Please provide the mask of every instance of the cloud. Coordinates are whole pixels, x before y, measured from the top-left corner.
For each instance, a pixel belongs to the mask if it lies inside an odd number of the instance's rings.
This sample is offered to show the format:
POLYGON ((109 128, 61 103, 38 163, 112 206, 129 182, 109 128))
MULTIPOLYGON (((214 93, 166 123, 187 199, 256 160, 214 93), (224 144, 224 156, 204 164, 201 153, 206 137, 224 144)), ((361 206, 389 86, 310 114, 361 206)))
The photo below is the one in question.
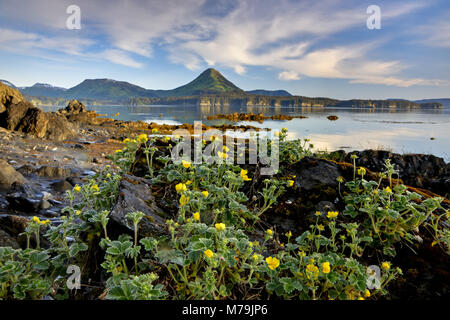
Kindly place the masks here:
MULTIPOLYGON (((416 29, 416 34, 419 34, 420 39, 419 40, 421 43, 430 46, 435 47, 450 48, 450 21, 446 20, 442 21, 439 21, 427 26, 423 26, 416 29)), ((448 15, 450 12, 448 12, 447 17, 448 15)))
POLYGON ((283 71, 278 74, 278 78, 281 80, 299 80, 300 78, 299 74, 295 72, 291 71, 283 71))
POLYGON ((104 51, 97 56, 102 57, 103 57, 112 62, 116 64, 120 64, 126 66, 135 68, 139 68, 142 67, 142 63, 137 62, 131 58, 125 53, 120 50, 110 49, 104 51))
MULTIPOLYGON (((275 69, 280 80, 296 80, 303 77, 345 79, 353 83, 385 84, 394 86, 429 85, 441 85, 445 81, 421 79, 403 79, 398 75, 407 67, 400 61, 374 59, 370 54, 382 44, 361 40, 337 44, 333 37, 341 32, 365 27, 367 6, 356 0, 343 1, 329 0, 306 0, 302 1, 280 0, 275 4, 270 0, 177 0, 129 1, 115 0, 101 0, 97 1, 79 0, 82 18, 82 27, 78 43, 62 39, 60 49, 55 44, 61 39, 57 37, 41 37, 36 34, 9 34, 10 40, 20 44, 24 48, 41 48, 47 46, 53 50, 83 57, 101 59, 139 69, 143 64, 130 57, 136 55, 149 59, 153 58, 155 47, 166 51, 170 62, 183 65, 190 70, 198 70, 206 66, 229 67, 242 76, 252 66, 275 69), (102 55, 86 51, 91 44, 93 40, 101 49, 102 55)), ((3 5, 0 19, 7 21, 12 16, 47 32, 58 34, 65 31, 66 8, 72 1, 22 0, 20 7, 9 2, 3 5)), ((388 1, 382 8, 382 26, 397 18, 426 6, 423 2, 388 1)), ((444 36, 442 32, 428 40, 433 43, 449 44, 448 31, 444 36)), ((450 30, 449 22, 441 22, 440 30, 450 30)))

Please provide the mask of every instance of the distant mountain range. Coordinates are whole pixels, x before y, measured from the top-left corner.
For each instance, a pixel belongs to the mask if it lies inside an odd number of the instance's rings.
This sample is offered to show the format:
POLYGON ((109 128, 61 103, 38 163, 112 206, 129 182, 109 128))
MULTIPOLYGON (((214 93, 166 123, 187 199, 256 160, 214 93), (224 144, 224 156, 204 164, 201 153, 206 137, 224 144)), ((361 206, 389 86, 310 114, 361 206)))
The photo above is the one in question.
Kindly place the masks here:
MULTIPOLYGON (((64 104, 71 99, 77 99, 90 104, 132 104, 136 105, 151 104, 190 104, 213 105, 242 105, 307 106, 321 107, 328 106, 341 107, 418 108, 422 107, 433 108, 443 107, 434 100, 427 101, 422 104, 400 99, 394 100, 353 100, 343 101, 326 98, 312 98, 292 95, 284 90, 265 90, 261 89, 249 91, 244 91, 227 79, 217 70, 211 68, 206 70, 190 83, 171 90, 151 90, 127 82, 108 79, 88 79, 69 89, 58 87, 43 83, 37 83, 30 87, 17 87, 28 100, 38 105, 59 105, 64 104)), ((13 84, 5 80, 0 80, 4 84, 16 88, 13 84)))
POLYGON ((439 98, 437 99, 428 99, 416 100, 413 102, 422 103, 429 103, 436 102, 440 103, 444 105, 450 105, 450 98, 439 98))

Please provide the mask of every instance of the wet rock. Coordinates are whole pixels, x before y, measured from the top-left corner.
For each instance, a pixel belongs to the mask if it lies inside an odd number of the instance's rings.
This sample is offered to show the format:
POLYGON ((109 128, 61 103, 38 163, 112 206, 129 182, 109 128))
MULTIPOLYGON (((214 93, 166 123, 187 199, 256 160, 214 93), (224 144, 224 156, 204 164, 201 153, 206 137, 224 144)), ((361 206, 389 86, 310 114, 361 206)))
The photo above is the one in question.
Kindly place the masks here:
POLYGON ((111 226, 112 231, 132 233, 134 229, 132 224, 127 220, 125 215, 133 211, 142 211, 145 215, 139 226, 139 235, 143 237, 148 236, 153 236, 163 234, 165 229, 165 223, 164 212, 155 204, 155 200, 151 190, 149 180, 125 174, 120 182, 118 196, 116 203, 110 215, 111 221, 110 228, 111 226))
POLYGON ((18 193, 7 194, 5 198, 7 199, 9 209, 16 211, 30 214, 35 213, 39 210, 40 200, 33 199, 29 197, 25 194, 17 192, 18 193))
POLYGON ((1 159, 0 160, 0 189, 5 189, 10 188, 12 184, 16 183, 17 184, 22 184, 26 181, 22 174, 18 172, 10 165, 5 160, 1 159))
POLYGON ((64 180, 60 180, 55 182, 50 185, 52 189, 56 192, 62 193, 73 188, 71 184, 68 181, 64 180))
POLYGON ((63 168, 63 167, 43 165, 37 168, 31 165, 26 164, 17 169, 21 174, 26 175, 36 174, 36 175, 41 177, 52 178, 67 177, 71 175, 73 171, 69 168, 63 168))
POLYGON ((42 199, 39 204, 39 208, 44 210, 48 209, 53 205, 47 200, 42 199))

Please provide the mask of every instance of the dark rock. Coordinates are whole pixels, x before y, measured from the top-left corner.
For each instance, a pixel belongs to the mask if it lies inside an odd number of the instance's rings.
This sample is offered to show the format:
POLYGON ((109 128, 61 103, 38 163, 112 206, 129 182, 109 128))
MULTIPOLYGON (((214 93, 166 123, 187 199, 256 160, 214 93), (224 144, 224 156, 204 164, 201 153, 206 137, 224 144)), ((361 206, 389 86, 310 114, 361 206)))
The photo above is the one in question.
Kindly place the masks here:
POLYGON ((5 197, 8 203, 8 207, 12 210, 16 211, 30 214, 35 213, 39 210, 40 200, 33 199, 27 196, 26 194, 17 192, 18 193, 7 194, 6 197, 5 197))
POLYGON ((399 171, 399 177, 405 184, 416 187, 428 189, 443 196, 450 194, 450 164, 446 164, 443 159, 432 155, 418 154, 407 154, 403 155, 389 152, 390 151, 368 150, 351 152, 345 157, 345 161, 351 163, 350 154, 355 154, 359 157, 356 160, 356 165, 365 167, 374 172, 381 172, 385 171, 385 160, 390 159, 391 163, 395 165, 395 169, 399 171))
POLYGON ((50 185, 52 189, 56 192, 58 192, 62 193, 73 188, 72 186, 68 181, 64 180, 60 180, 55 182, 50 185))
POLYGON ((37 168, 33 166, 26 164, 17 169, 21 174, 26 175, 36 174, 37 176, 51 178, 67 177, 71 175, 73 171, 69 168, 65 168, 56 166, 51 166, 43 165, 37 168))
POLYGON ((139 237, 152 236, 164 234, 165 224, 164 212, 157 206, 156 206, 154 197, 150 188, 150 181, 142 178, 128 175, 124 175, 120 182, 117 201, 110 215, 110 226, 113 231, 125 231, 130 233, 134 231, 133 226, 126 218, 126 214, 135 211, 142 211, 145 215, 139 225, 139 237))
POLYGON ((20 247, 19 243, 12 237, 6 232, 2 230, 0 230, 0 247, 11 247, 15 249, 19 249, 20 247))
POLYGON ((295 181, 296 186, 305 190, 310 191, 314 189, 323 189, 324 186, 333 188, 337 187, 337 182, 336 180, 341 174, 338 167, 333 163, 326 160, 319 159, 310 157, 305 157, 300 161, 294 165, 293 165, 292 169, 294 170, 296 176, 295 181))
POLYGON ((13 183, 22 184, 26 181, 22 174, 18 172, 10 165, 5 160, 1 159, 0 159, 0 189, 6 189, 10 187, 13 183))

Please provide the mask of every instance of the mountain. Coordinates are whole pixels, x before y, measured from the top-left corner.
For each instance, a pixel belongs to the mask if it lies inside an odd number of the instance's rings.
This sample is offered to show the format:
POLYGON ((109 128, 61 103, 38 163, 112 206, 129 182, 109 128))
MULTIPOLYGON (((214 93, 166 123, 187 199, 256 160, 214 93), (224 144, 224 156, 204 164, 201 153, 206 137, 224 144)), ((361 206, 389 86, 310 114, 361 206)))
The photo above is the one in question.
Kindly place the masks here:
POLYGON ((258 89, 256 90, 246 91, 246 93, 256 95, 275 96, 292 96, 292 94, 291 94, 285 90, 268 90, 258 89))
POLYGON ((120 102, 127 101, 131 98, 138 97, 158 97, 154 90, 149 90, 127 82, 108 79, 88 79, 77 85, 67 90, 63 96, 70 99, 90 99, 107 100, 120 102))
POLYGON ((447 106, 450 106, 450 98, 439 98, 437 99, 429 99, 417 100, 414 102, 419 103, 430 103, 435 102, 440 103, 447 106))
POLYGON ((218 94, 245 93, 244 91, 236 86, 231 82, 224 77, 220 72, 212 68, 209 68, 203 72, 195 79, 191 82, 187 84, 172 90, 158 90, 157 93, 162 97, 166 97, 173 96, 177 97, 184 96, 192 96, 214 94, 218 94))
POLYGON ((67 89, 59 87, 56 87, 49 84, 43 83, 37 83, 30 87, 23 87, 19 88, 22 94, 29 96, 44 96, 53 98, 57 98, 62 97, 67 90, 67 89))
POLYGON ((14 89, 17 89, 17 87, 13 84, 10 82, 9 81, 0 79, 0 83, 2 83, 14 89))

